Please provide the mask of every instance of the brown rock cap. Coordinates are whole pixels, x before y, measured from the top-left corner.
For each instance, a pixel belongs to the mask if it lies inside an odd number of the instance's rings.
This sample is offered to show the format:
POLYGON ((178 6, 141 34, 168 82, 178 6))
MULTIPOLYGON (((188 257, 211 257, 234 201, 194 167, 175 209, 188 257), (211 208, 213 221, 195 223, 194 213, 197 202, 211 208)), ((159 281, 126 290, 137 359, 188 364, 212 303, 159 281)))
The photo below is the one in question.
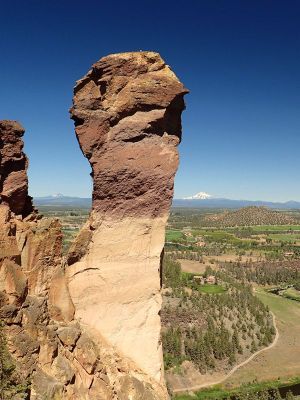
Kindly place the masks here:
POLYGON ((17 215, 21 215, 24 217, 33 212, 32 199, 28 194, 28 180, 27 176, 28 160, 23 151, 23 142, 22 137, 24 133, 23 127, 17 121, 1 120, 0 123, 0 203, 8 205, 11 211, 17 215))
POLYGON ((188 91, 156 52, 127 52, 104 57, 94 64, 91 69, 75 86, 71 116, 75 123, 76 134, 81 148, 91 165, 94 182, 93 195, 93 209, 110 215, 121 216, 148 216, 153 217, 165 214, 169 210, 173 193, 173 180, 178 164, 177 146, 181 138, 181 114, 185 107, 183 97, 188 91))

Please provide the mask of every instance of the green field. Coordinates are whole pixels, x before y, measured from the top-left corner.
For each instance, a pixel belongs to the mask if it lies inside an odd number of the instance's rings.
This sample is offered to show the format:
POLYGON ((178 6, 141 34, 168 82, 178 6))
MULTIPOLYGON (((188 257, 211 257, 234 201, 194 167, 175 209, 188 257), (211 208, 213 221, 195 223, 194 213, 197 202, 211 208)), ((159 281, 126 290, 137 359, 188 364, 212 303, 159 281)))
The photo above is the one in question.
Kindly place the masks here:
POLYGON ((256 232, 273 231, 300 231, 300 225, 260 225, 258 226, 251 226, 251 229, 256 232))
POLYGON ((218 285, 214 285, 204 284, 199 287, 199 291, 204 293, 211 294, 217 294, 222 293, 226 291, 222 286, 218 285))
POLYGON ((300 291, 299 291, 294 288, 290 288, 286 290, 285 290, 282 295, 287 298, 292 300, 299 301, 300 301, 300 291))
POLYGON ((268 234, 268 237, 272 239, 272 240, 286 242, 293 242, 300 241, 300 235, 298 234, 293 234, 295 233, 287 234, 289 233, 284 234, 278 233, 280 234, 276 234, 272 233, 274 234, 268 234))
POLYGON ((300 383, 300 377, 296 377, 286 380, 280 380, 268 381, 257 383, 253 383, 239 388, 226 390, 219 385, 217 385, 211 388, 200 390, 202 391, 196 392, 194 396, 186 394, 174 396, 174 400, 221 400, 230 396, 261 392, 263 390, 279 388, 280 387, 294 385, 300 383))
POLYGON ((167 230, 166 233, 166 240, 167 242, 181 240, 185 238, 185 237, 181 231, 177 230, 167 230))

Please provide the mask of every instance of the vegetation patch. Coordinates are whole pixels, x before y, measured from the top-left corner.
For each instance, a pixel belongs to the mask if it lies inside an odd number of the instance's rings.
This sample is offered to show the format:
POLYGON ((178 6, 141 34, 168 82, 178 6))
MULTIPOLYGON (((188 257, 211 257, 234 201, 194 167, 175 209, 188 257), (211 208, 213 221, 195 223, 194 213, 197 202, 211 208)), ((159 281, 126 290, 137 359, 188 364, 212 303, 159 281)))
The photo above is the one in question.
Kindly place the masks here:
POLYGON ((212 294, 217 294, 224 293, 226 290, 223 286, 215 284, 213 285, 207 284, 203 284, 205 285, 201 285, 198 290, 203 293, 212 294))
POLYGON ((284 291, 283 291, 282 295, 287 298, 292 300, 299 301, 300 301, 300 291, 295 289, 296 288, 292 287, 284 291))
POLYGON ((167 256, 164 258, 163 281, 166 295, 162 312, 163 329, 162 334, 164 354, 165 368, 176 373, 174 369, 179 367, 184 360, 190 361, 203 374, 222 368, 230 368, 239 360, 244 359, 259 349, 268 345, 272 342, 275 334, 272 318, 267 308, 253 295, 250 287, 227 278, 225 274, 217 272, 212 276, 213 271, 209 267, 204 275, 214 279, 219 284, 203 284, 194 278, 201 278, 195 275, 181 272, 180 263, 167 256))
POLYGON ((177 230, 167 230, 166 235, 166 241, 178 241, 184 239, 184 236, 182 232, 177 230))
POLYGON ((240 400, 268 400, 293 399, 295 398, 290 390, 287 395, 281 395, 279 391, 286 392, 286 390, 280 390, 283 388, 288 388, 300 384, 300 377, 295 377, 288 380, 279 380, 260 382, 255 382, 251 384, 240 386, 242 387, 231 389, 224 389, 221 385, 217 385, 211 388, 205 389, 198 391, 193 395, 184 394, 182 395, 177 395, 172 398, 175 400, 227 400, 231 399, 240 400))
POLYGON ((6 345, 6 341, 5 336, 3 331, 3 327, 0 321, 0 399, 26 399, 28 394, 28 382, 24 381, 19 375, 16 371, 16 367, 6 345))
POLYGON ((214 226, 224 227, 241 226, 266 225, 287 225, 295 223, 295 220, 291 216, 284 213, 272 210, 266 207, 261 207, 251 206, 249 207, 245 207, 235 211, 223 211, 225 212, 206 216, 205 222, 214 226))

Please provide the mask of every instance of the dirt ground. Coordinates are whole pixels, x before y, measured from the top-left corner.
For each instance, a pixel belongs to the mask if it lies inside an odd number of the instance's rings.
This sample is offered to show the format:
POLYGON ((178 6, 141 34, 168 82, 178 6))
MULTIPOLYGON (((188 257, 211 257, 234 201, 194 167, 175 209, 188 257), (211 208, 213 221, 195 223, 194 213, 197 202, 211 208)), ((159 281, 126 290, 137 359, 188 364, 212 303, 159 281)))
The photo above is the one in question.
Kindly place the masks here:
MULTIPOLYGON (((210 265, 210 263, 204 263, 206 264, 197 261, 182 259, 178 259, 181 265, 182 271, 187 272, 198 274, 203 274, 205 271, 207 266, 210 265)), ((217 269, 217 266, 213 264, 212 263, 211 266, 212 268, 217 269)))
POLYGON ((251 255, 253 256, 247 255, 248 254, 239 257, 238 255, 234 254, 221 254, 223 255, 215 256, 204 256, 203 258, 205 262, 210 262, 213 260, 215 260, 217 262, 231 262, 229 261, 235 262, 239 261, 239 260, 243 262, 250 261, 248 260, 252 259, 252 261, 258 261, 260 257, 259 255, 251 255))
MULTIPOLYGON (((223 254, 219 256, 203 256, 204 262, 194 261, 195 260, 177 259, 181 263, 182 271, 187 272, 198 274, 203 274, 207 266, 210 266, 214 270, 218 270, 218 262, 237 262, 240 258, 235 254, 223 254)), ((240 260, 243 262, 249 261, 251 258, 253 262, 254 261, 258 261, 259 257, 258 255, 253 255, 251 256, 247 255, 243 255, 240 260)))

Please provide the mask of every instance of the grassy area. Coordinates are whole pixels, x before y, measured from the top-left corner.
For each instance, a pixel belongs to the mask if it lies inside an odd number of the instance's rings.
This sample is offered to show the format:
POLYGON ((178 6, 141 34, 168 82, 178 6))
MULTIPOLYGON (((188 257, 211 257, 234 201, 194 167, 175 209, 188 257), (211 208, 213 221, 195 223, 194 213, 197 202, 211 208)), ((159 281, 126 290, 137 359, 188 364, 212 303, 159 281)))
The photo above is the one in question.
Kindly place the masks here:
POLYGON ((286 386, 296 385, 296 384, 300 383, 300 377, 296 377, 286 380, 278 380, 268 381, 257 383, 253 383, 248 385, 233 389, 224 389, 221 385, 217 385, 211 388, 206 389, 196 392, 194 396, 185 394, 181 395, 173 396, 174 400, 220 400, 230 396, 241 395, 247 393, 256 393, 265 390, 278 388, 286 386))
POLYGON ((295 230, 296 231, 300 231, 300 225, 261 225, 257 226, 251 226, 251 229, 256 232, 273 231, 291 231, 295 230))
POLYGON ((235 237, 232 233, 230 233, 223 231, 213 231, 205 234, 205 238, 210 242, 223 243, 225 242, 230 243, 238 243, 241 241, 235 237))
POLYGON ((181 231, 177 230, 167 230, 166 233, 166 241, 175 241, 180 240, 185 238, 185 237, 181 231))
POLYGON ((214 285, 204 284, 199 287, 199 291, 204 293, 211 294, 217 294, 222 293, 226 291, 222 286, 218 285, 214 285))
POLYGON ((268 292, 262 288, 257 288, 256 294, 265 305, 267 305, 270 309, 281 322, 287 323, 292 322, 296 324, 300 329, 300 320, 295 319, 296 316, 300 317, 300 307, 298 304, 286 299, 282 297, 268 292))
POLYGON ((295 242, 300 241, 300 235, 298 234, 268 234, 268 237, 272 239, 272 240, 286 242, 295 242))
POLYGON ((289 299, 293 300, 300 301, 300 291, 299 291, 294 288, 289 288, 283 292, 283 296, 289 299))
POLYGON ((235 373, 224 382, 224 387, 236 387, 242 384, 249 384, 255 381, 268 381, 280 379, 281 381, 285 381, 296 376, 300 376, 300 349, 299 345, 300 329, 300 303, 275 294, 269 293, 262 288, 258 288, 255 293, 259 298, 275 315, 277 327, 279 331, 279 338, 276 346, 264 353, 256 357, 246 365, 237 370, 235 373))
POLYGON ((259 392, 266 389, 288 386, 300 383, 300 367, 299 363, 300 355, 300 350, 298 344, 298 340, 300 333, 300 304, 296 302, 271 293, 266 292, 263 288, 257 288, 256 294, 264 304, 268 306, 275 315, 280 335, 277 345, 270 350, 258 356, 243 367, 238 370, 221 385, 216 386, 198 391, 195 396, 187 395, 178 395, 173 398, 177 400, 220 400, 229 396, 240 395, 246 392, 259 392))

